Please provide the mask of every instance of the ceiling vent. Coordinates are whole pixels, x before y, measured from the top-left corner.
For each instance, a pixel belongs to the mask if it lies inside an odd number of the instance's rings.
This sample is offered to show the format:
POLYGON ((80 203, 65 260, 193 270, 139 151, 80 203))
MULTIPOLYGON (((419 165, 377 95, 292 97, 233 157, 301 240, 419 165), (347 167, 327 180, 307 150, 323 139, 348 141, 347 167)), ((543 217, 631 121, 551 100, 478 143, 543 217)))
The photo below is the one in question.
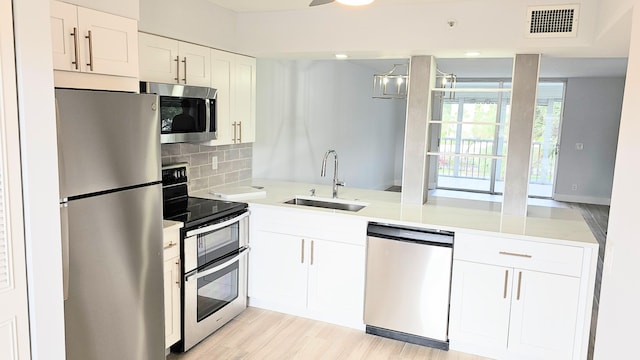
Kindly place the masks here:
POLYGON ((579 11, 579 5, 540 6, 528 7, 527 26, 527 37, 532 38, 548 38, 571 37, 576 37, 579 11))

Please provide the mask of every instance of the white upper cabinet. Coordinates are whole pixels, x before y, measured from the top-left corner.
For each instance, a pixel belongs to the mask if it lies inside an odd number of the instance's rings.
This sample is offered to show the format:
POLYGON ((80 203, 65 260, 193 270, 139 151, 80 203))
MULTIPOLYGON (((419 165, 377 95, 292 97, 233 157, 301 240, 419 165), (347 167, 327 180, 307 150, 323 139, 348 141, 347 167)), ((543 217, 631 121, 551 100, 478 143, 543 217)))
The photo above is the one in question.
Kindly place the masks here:
POLYGON ((139 33, 140 79, 144 81, 184 84, 207 87, 211 87, 211 70, 210 49, 206 47, 149 34, 139 33))
POLYGON ((256 72, 256 58, 240 55, 213 49, 211 51, 212 75, 211 86, 218 90, 217 102, 218 134, 218 144, 231 144, 255 142, 256 72))
POLYGON ((53 56, 54 69, 57 70, 128 77, 138 77, 138 50, 137 21, 135 20, 56 1, 51 1, 51 21, 53 56))

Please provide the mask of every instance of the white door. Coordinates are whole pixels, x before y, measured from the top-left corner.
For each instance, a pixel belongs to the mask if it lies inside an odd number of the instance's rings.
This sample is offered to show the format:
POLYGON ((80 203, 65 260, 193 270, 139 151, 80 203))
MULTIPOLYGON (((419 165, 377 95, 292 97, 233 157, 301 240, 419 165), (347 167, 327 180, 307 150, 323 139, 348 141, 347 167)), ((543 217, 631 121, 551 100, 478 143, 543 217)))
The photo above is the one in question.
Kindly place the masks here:
POLYGON ((321 240, 311 240, 309 267, 308 298, 308 309, 317 316, 330 317, 332 321, 352 326, 362 326, 363 322, 364 287, 365 253, 365 247, 361 246, 321 240))
POLYGON ((81 45, 82 71, 104 74, 133 77, 138 77, 138 42, 137 21, 130 19, 80 7, 78 7, 78 22, 82 32, 81 45))
POLYGON ((464 344, 468 351, 472 350, 479 354, 490 357, 497 357, 504 354, 507 348, 513 269, 503 267, 456 260, 453 265, 449 334, 452 348, 459 350, 458 344, 464 344), (501 349, 502 353, 495 353, 495 349, 501 349))
POLYGON ((180 284, 181 278, 179 257, 175 257, 164 260, 164 285, 165 329, 165 347, 167 348, 179 341, 181 336, 180 331, 180 321, 181 317, 180 312, 180 284))
POLYGON ((231 96, 232 83, 235 77, 235 54, 213 49, 211 51, 211 87, 217 89, 217 96, 216 103, 218 131, 216 145, 233 144, 234 136, 232 125, 232 118, 234 110, 233 96, 231 96))
POLYGON ((210 48, 183 42, 179 42, 180 72, 180 83, 197 86, 210 87, 211 83, 211 73, 210 56, 211 58, 210 48))
POLYGON ((255 231, 250 241, 251 245, 251 251, 249 257, 249 283, 248 292, 250 298, 255 298, 269 305, 285 308, 289 311, 301 311, 307 308, 307 263, 311 257, 308 249, 310 241, 294 236, 262 231, 255 231))
POLYGON ((236 67, 235 96, 235 105, 236 109, 233 121, 237 122, 237 134, 235 142, 240 143, 255 142, 255 115, 256 101, 255 97, 256 91, 256 59, 245 56, 237 56, 236 67))
POLYGON ((509 346, 510 352, 520 359, 576 359, 579 354, 573 354, 576 331, 577 314, 580 286, 580 279, 575 277, 530 271, 516 269, 513 280, 511 320, 509 336, 509 346))
POLYGON ((0 0, 0 164, 0 305, 0 359, 7 360, 30 359, 29 342, 29 328, 23 224, 22 207, 18 128, 17 99, 15 84, 15 73, 11 0, 0 0))
POLYGON ((178 41, 158 36, 143 33, 139 33, 139 46, 140 80, 144 81, 166 83, 178 83, 177 71, 179 65, 178 50, 178 41))
POLYGON ((55 70, 76 71, 80 71, 81 63, 79 58, 80 54, 78 47, 81 40, 81 33, 78 27, 77 12, 77 7, 73 5, 57 1, 52 1, 50 11, 53 60, 53 65, 55 70))

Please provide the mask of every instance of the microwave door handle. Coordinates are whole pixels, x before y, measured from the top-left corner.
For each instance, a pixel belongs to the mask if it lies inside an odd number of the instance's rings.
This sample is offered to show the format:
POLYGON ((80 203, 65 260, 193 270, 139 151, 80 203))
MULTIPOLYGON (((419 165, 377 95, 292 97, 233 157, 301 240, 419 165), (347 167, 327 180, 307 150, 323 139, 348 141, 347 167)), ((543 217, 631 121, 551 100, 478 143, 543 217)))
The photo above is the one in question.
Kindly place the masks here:
POLYGON ((225 227, 241 220, 249 216, 250 212, 246 210, 246 212, 238 216, 223 222, 204 227, 192 230, 187 232, 185 237, 187 238, 204 233, 215 231, 225 227))
POLYGON ((185 278, 187 283, 193 280, 196 280, 214 273, 223 269, 227 267, 241 258, 247 255, 250 248, 247 246, 241 248, 240 253, 222 264, 214 267, 203 272, 198 272, 185 278))

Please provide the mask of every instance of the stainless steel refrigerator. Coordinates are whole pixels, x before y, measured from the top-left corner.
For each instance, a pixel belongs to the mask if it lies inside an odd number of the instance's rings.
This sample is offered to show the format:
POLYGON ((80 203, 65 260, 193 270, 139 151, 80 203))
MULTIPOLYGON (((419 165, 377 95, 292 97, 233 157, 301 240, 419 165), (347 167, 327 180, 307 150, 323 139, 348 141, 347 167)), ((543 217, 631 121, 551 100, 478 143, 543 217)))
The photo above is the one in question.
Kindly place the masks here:
POLYGON ((114 92, 56 89, 57 120, 62 232, 66 352, 68 360, 111 360, 115 359, 160 360, 165 358, 162 239, 162 202, 159 127, 156 96, 114 92))

